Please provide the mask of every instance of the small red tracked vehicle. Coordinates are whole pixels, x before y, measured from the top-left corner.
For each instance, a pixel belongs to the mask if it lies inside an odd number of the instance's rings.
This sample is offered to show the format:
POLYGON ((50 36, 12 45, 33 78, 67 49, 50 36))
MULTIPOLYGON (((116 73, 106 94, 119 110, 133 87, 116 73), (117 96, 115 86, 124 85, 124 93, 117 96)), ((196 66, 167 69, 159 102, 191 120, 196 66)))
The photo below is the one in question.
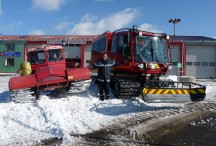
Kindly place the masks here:
POLYGON ((181 97, 189 95, 191 101, 202 101, 205 97, 205 93, 206 87, 195 83, 189 82, 188 83, 164 81, 160 80, 161 76, 166 74, 171 68, 171 60, 170 45, 169 36, 164 33, 155 33, 138 30, 136 25, 131 28, 126 28, 111 32, 108 31, 99 36, 93 41, 91 65, 102 56, 103 53, 107 53, 110 57, 110 58, 115 59, 116 65, 114 66, 112 71, 113 75, 111 78, 111 88, 115 96, 120 98, 129 97, 135 97, 141 94, 143 98, 146 102, 150 102, 154 98, 150 96, 156 96, 155 100, 159 102, 170 102, 174 98, 177 99, 175 102, 181 101, 179 97, 181 97), (165 94, 165 98, 158 98, 165 94), (173 98, 171 100, 167 97, 173 98))
POLYGON ((91 73, 87 67, 81 68, 76 67, 76 62, 66 62, 64 51, 63 47, 59 45, 45 45, 31 48, 25 50, 25 63, 21 64, 18 72, 19 76, 12 77, 9 81, 9 88, 11 97, 13 101, 18 102, 27 102, 31 100, 39 99, 40 94, 44 91, 51 91, 59 89, 63 89, 69 93, 74 93, 81 92, 87 90, 90 84, 91 79, 91 73))

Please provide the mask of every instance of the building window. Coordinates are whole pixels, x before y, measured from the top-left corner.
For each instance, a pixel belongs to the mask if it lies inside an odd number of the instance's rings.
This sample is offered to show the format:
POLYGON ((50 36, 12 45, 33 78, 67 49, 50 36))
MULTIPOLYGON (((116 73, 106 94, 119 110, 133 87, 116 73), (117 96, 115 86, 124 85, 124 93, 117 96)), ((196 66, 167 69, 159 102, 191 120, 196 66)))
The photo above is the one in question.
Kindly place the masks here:
POLYGON ((208 66, 208 62, 201 62, 201 65, 204 66, 208 66))
POLYGON ((194 62, 194 66, 200 66, 200 62, 194 62))
POLYGON ((14 58, 6 58, 5 61, 5 66, 14 66, 14 58))
POLYGON ((6 51, 15 51, 15 44, 13 43, 9 44, 6 44, 6 51))
POLYGON ((193 63, 191 62, 186 62, 186 65, 193 65, 193 63))
POLYGON ((215 66, 215 62, 209 62, 209 66, 215 66))

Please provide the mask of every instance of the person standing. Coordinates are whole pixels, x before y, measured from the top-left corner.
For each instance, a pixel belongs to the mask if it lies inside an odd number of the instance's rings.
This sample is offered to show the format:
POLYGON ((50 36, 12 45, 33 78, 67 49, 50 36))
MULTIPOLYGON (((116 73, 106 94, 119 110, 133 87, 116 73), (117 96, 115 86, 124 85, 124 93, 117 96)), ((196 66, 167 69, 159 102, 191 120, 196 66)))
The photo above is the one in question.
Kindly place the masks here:
POLYGON ((97 82, 100 96, 100 100, 104 101, 104 92, 105 94, 105 98, 107 101, 110 97, 109 91, 110 85, 110 78, 111 68, 115 63, 115 61, 114 61, 109 58, 108 57, 107 53, 104 53, 102 58, 95 62, 94 65, 94 66, 98 67, 98 73, 97 82))

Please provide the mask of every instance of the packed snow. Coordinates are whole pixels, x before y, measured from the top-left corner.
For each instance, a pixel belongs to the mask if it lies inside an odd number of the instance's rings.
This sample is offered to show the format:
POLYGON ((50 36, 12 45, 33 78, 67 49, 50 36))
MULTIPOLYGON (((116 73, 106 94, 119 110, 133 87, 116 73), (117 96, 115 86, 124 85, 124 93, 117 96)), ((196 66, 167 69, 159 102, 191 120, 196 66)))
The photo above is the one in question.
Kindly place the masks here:
MULTIPOLYGON (((10 98, 10 94, 8 88, 8 81, 11 76, 1 76, 0 78, 0 145, 32 145, 39 142, 44 139, 54 137, 63 138, 63 145, 69 145, 76 139, 69 135, 72 134, 83 134, 97 130, 105 126, 112 125, 117 119, 124 118, 136 113, 146 111, 146 112, 156 110, 163 109, 169 107, 182 106, 186 103, 146 103, 139 98, 127 99, 115 99, 111 93, 111 100, 100 101, 98 97, 98 92, 97 87, 93 82, 87 92, 76 94, 71 94, 64 98, 60 97, 52 98, 43 94, 40 100, 34 103, 13 103, 10 98)), ((206 99, 202 102, 214 101, 216 100, 215 96, 216 84, 213 80, 199 80, 200 83, 207 86, 206 99)), ((176 80, 176 76, 169 76, 169 79, 173 79, 176 80)))

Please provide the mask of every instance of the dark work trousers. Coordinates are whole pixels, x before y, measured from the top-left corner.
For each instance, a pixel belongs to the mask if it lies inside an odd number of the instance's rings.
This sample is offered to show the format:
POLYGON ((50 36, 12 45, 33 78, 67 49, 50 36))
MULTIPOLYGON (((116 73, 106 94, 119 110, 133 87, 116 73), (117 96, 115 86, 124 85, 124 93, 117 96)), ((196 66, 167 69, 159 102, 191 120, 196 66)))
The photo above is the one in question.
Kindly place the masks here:
POLYGON ((104 100, 104 91, 105 93, 105 99, 108 100, 110 96, 109 93, 110 82, 108 82, 105 80, 104 82, 98 81, 98 87, 100 96, 100 100, 104 101, 102 100, 104 100))

